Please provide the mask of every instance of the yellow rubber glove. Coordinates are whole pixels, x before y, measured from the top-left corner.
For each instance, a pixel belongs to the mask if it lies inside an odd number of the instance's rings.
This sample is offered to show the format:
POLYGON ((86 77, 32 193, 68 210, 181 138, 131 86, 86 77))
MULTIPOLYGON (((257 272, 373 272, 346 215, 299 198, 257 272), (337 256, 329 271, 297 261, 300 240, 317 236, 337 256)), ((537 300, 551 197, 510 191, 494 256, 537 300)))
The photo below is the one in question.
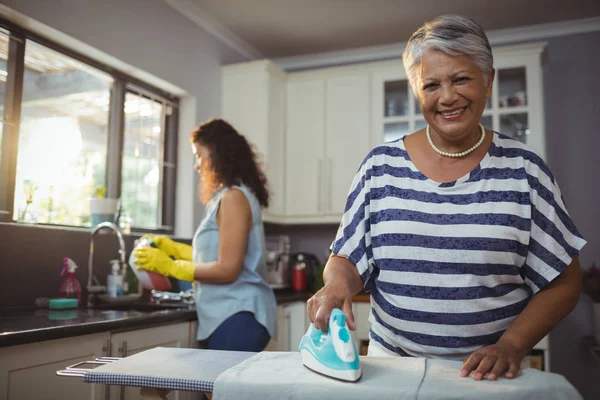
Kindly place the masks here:
POLYGON ((155 272, 165 276, 169 276, 181 280, 193 282, 196 266, 192 261, 182 260, 173 260, 164 252, 156 248, 141 248, 134 251, 135 258, 134 262, 139 267, 137 269, 155 272))
POLYGON ((140 239, 146 238, 150 238, 158 248, 164 252, 169 256, 173 257, 177 260, 183 260, 192 261, 192 246, 182 243, 176 242, 166 236, 162 235, 155 235, 149 234, 144 236, 140 239))

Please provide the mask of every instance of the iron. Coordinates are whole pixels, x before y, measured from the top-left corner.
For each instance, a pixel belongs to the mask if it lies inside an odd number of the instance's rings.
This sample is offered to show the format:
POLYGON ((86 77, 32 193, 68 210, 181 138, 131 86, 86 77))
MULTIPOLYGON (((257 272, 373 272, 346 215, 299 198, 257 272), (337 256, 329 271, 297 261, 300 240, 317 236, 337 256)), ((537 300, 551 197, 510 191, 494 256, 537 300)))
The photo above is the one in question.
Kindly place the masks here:
POLYGON ((318 329, 311 323, 307 332, 302 338, 299 347, 301 354, 303 365, 312 370, 327 376, 346 381, 356 381, 361 377, 362 373, 358 352, 355 344, 350 334, 345 315, 339 308, 334 308, 331 313, 328 326, 328 333, 325 333, 318 329))

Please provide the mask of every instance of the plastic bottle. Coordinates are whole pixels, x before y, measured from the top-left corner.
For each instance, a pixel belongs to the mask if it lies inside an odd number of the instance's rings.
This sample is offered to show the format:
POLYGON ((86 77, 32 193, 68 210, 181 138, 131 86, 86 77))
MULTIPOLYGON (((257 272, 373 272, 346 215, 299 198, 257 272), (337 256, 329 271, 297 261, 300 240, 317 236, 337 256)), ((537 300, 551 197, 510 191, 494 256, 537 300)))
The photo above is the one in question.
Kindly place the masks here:
POLYGON ((81 286, 75 275, 75 272, 78 267, 75 262, 67 257, 64 257, 63 262, 63 268, 60 275, 63 276, 66 271, 68 275, 61 285, 60 290, 60 296, 63 298, 76 298, 79 306, 81 299, 81 286))
POLYGON ((110 260, 112 273, 107 277, 107 295, 110 297, 118 297, 122 295, 122 277, 120 274, 120 264, 119 260, 110 260))
POLYGON ((292 278, 292 286, 295 291, 302 291, 306 290, 306 263, 302 254, 299 254, 297 257, 296 262, 294 266, 292 278))

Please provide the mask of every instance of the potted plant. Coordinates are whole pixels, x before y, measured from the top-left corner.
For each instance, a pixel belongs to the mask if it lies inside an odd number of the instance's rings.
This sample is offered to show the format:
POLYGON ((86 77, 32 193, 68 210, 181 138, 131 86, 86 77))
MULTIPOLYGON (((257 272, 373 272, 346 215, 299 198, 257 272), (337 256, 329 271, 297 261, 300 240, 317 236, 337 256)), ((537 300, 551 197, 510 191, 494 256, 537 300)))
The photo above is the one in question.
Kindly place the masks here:
POLYGON ((590 267, 582 272, 582 291, 591 298, 592 302, 593 321, 593 331, 596 342, 600 344, 600 268, 595 265, 595 263, 590 267))
POLYGON ((103 185, 95 190, 95 197, 91 198, 89 204, 89 210, 91 222, 91 227, 93 228, 101 222, 113 222, 118 206, 118 199, 106 198, 106 189, 103 185))

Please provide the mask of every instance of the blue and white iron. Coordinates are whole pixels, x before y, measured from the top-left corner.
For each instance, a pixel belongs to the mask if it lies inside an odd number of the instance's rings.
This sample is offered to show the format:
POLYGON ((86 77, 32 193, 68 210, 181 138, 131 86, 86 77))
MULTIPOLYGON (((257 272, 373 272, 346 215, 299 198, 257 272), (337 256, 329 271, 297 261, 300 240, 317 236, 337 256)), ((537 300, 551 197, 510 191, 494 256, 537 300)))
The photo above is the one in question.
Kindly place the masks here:
POLYGON ((346 320, 346 316, 338 307, 332 310, 330 317, 327 334, 318 329, 311 323, 307 332, 302 338, 299 347, 301 354, 303 365, 316 372, 338 379, 348 381, 357 381, 361 376, 362 372, 358 352, 350 333, 346 320))

